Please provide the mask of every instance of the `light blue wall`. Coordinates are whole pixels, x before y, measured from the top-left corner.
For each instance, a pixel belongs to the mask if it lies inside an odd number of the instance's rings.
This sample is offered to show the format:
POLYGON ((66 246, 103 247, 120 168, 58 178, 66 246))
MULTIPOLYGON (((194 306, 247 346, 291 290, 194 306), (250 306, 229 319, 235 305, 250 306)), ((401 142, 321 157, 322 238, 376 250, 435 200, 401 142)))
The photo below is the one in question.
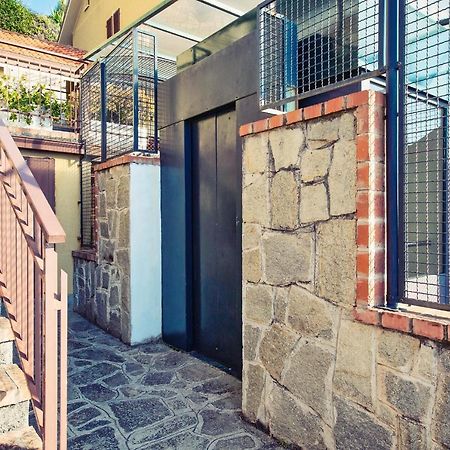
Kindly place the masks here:
POLYGON ((131 344, 136 344, 160 336, 162 327, 161 278, 161 230, 160 185, 160 165, 131 164, 130 169, 130 253, 131 275, 130 279, 131 297, 131 344))

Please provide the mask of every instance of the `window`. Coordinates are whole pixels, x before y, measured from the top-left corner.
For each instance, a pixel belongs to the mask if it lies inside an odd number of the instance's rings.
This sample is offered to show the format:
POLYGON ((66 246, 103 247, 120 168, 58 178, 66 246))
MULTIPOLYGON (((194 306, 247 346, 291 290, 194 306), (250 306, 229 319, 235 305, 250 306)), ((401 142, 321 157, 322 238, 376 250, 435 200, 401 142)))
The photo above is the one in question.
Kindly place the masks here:
POLYGON ((120 31, 120 9, 119 9, 114 12, 114 14, 107 20, 106 24, 107 36, 108 39, 115 34, 120 31))
POLYGON ((112 17, 111 17, 107 20, 106 25, 106 30, 107 38, 109 39, 113 34, 113 30, 112 17))
POLYGON ((118 9, 113 15, 113 32, 114 34, 120 31, 120 9, 118 9))

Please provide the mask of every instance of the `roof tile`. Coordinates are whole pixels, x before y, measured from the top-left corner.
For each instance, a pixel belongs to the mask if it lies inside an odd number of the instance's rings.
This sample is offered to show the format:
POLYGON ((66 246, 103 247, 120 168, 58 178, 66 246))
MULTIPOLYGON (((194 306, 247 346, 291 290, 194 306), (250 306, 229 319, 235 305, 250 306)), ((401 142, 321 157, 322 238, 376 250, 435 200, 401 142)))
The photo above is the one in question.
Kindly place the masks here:
MULTIPOLYGON (((62 58, 66 57, 73 58, 80 60, 84 59, 85 51, 71 46, 45 40, 34 37, 0 29, 0 47, 5 50, 25 55, 34 56, 29 53, 30 52, 38 53, 40 49, 45 52, 60 54, 62 58)), ((44 59, 51 55, 47 54, 44 59)), ((41 52, 40 58, 43 57, 41 52)))

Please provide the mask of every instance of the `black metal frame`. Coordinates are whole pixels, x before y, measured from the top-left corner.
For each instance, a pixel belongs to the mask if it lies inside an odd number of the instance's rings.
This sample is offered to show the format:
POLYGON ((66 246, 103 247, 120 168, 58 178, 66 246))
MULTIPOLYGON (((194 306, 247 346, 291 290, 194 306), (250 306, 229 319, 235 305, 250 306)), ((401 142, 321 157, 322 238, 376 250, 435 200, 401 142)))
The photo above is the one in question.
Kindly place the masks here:
POLYGON ((81 81, 82 85, 91 75, 92 71, 100 70, 100 132, 93 138, 86 138, 87 133, 98 125, 98 118, 92 116, 92 105, 88 102, 82 103, 81 122, 81 136, 86 145, 86 154, 102 161, 129 153, 137 152, 144 154, 158 153, 157 122, 157 105, 158 61, 155 36, 141 27, 132 30, 122 38, 106 56, 92 66, 82 77, 81 81), (148 142, 146 146, 140 145, 144 139, 148 142), (99 156, 97 146, 101 149, 99 156))
MULTIPOLYGON (((332 92, 347 86, 360 83, 365 80, 377 77, 385 73, 387 69, 385 59, 385 0, 378 0, 378 19, 377 46, 377 68, 374 70, 368 70, 364 73, 349 77, 340 81, 333 82, 325 86, 309 90, 308 92, 299 93, 299 86, 298 82, 294 93, 296 94, 266 103, 263 100, 264 95, 263 90, 263 70, 261 62, 263 58, 263 39, 264 30, 262 30, 262 18, 266 8, 271 4, 277 6, 281 4, 280 0, 266 0, 258 6, 259 45, 260 58, 259 73, 258 96, 260 100, 260 105, 262 110, 278 110, 284 113, 287 104, 292 103, 298 104, 299 101, 318 95, 332 92)), ((338 0, 336 4, 343 4, 345 0, 338 0)))

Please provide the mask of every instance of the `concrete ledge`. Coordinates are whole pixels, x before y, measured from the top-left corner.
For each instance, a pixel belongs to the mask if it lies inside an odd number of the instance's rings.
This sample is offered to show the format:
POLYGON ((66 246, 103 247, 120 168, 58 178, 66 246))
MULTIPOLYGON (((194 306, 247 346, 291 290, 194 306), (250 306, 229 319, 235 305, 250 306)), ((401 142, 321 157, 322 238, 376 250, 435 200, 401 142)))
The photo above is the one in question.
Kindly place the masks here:
POLYGON ((19 136, 13 135, 16 143, 20 150, 28 150, 67 154, 80 155, 81 147, 79 143, 75 142, 68 142, 61 140, 56 140, 47 138, 37 137, 23 136, 19 136))
POLYGON ((94 171, 100 171, 108 169, 117 166, 134 163, 139 164, 160 165, 160 159, 158 155, 150 156, 145 156, 139 155, 130 154, 126 155, 123 155, 95 165, 93 167, 94 171))
POLYGON ((77 250, 72 252, 72 257, 89 261, 96 262, 97 258, 97 251, 94 249, 80 249, 82 250, 77 250))

